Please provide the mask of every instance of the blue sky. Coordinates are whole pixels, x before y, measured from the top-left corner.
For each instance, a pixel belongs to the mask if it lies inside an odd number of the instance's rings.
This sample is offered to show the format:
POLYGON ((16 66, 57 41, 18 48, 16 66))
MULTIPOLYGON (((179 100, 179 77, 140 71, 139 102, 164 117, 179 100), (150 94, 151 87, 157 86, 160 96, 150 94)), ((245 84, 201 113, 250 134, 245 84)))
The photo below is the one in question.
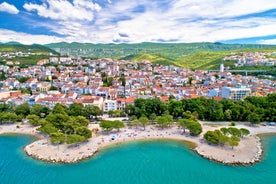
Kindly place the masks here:
POLYGON ((42 44, 65 41, 70 42, 101 43, 128 43, 151 42, 212 42, 235 43, 249 43, 276 44, 276 0, 4 0, 0 0, 0 42, 6 42, 15 41, 27 44, 31 44, 35 43, 42 44))

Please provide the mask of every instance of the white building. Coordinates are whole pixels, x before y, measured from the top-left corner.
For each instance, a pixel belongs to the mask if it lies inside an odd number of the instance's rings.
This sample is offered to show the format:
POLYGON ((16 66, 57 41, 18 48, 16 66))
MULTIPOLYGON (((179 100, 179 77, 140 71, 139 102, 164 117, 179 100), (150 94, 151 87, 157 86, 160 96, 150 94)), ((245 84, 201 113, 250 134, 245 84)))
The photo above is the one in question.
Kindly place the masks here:
POLYGON ((237 88, 229 87, 222 87, 221 91, 222 95, 222 98, 230 99, 235 100, 239 100, 243 99, 248 96, 250 95, 251 91, 251 89, 250 88, 242 87, 235 87, 237 88))
POLYGON ((208 92, 208 97, 211 97, 220 96, 221 91, 220 90, 219 88, 215 88, 213 89, 209 89, 208 92))
POLYGON ((224 63, 220 64, 220 72, 224 72, 224 64, 222 64, 224 63))
POLYGON ((117 104, 116 100, 105 100, 103 104, 103 112, 105 113, 111 110, 117 110, 117 104))

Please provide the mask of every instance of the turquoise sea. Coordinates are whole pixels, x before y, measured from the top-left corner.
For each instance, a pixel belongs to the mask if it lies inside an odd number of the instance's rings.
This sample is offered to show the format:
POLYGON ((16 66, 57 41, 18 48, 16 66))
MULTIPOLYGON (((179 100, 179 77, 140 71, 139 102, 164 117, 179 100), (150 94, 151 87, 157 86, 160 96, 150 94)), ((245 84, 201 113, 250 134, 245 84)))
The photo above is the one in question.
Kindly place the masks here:
POLYGON ((85 183, 98 184, 96 183, 107 184, 114 183, 119 184, 123 183, 130 184, 157 184, 170 183, 174 184, 178 183, 193 184, 207 183, 236 184, 240 183, 259 184, 259 183, 272 184, 276 183, 276 135, 263 136, 263 140, 265 152, 263 161, 252 166, 227 166, 212 162, 200 157, 181 142, 173 141, 162 141, 134 142, 108 148, 102 151, 94 158, 75 164, 67 165, 47 163, 35 160, 25 155, 23 147, 34 140, 33 137, 20 135, 5 135, 0 137, 0 184, 16 183, 24 184, 39 183, 85 183))

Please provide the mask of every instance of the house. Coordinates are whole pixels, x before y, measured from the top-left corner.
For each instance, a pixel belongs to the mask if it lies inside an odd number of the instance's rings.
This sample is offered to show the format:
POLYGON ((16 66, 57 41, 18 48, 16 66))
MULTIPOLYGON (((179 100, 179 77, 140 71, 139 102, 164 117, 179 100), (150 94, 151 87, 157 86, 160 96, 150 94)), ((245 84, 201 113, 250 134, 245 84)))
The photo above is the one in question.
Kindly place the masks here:
POLYGON ((76 99, 78 95, 76 95, 78 94, 72 91, 71 91, 67 94, 67 98, 74 99, 76 99))
POLYGON ((113 110, 117 110, 117 101, 115 100, 105 100, 103 106, 103 112, 106 113, 109 111, 113 110))
POLYGON ((96 96, 100 96, 104 98, 107 98, 109 95, 109 87, 98 87, 95 92, 96 94, 96 96))
POLYGON ((42 92, 46 92, 50 90, 51 86, 51 83, 49 82, 41 82, 39 83, 38 84, 38 90, 42 92))
POLYGON ((122 98, 118 98, 116 99, 117 105, 117 110, 125 110, 126 104, 126 99, 122 98))

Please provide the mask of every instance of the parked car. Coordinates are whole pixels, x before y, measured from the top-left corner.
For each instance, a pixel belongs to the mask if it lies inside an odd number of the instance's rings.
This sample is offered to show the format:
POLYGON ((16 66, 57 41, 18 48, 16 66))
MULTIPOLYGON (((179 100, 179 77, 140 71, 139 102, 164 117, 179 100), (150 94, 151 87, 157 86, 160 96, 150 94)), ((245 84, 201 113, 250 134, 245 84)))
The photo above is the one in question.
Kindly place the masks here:
POLYGON ((275 126, 276 123, 274 122, 269 122, 268 125, 271 126, 275 126))

